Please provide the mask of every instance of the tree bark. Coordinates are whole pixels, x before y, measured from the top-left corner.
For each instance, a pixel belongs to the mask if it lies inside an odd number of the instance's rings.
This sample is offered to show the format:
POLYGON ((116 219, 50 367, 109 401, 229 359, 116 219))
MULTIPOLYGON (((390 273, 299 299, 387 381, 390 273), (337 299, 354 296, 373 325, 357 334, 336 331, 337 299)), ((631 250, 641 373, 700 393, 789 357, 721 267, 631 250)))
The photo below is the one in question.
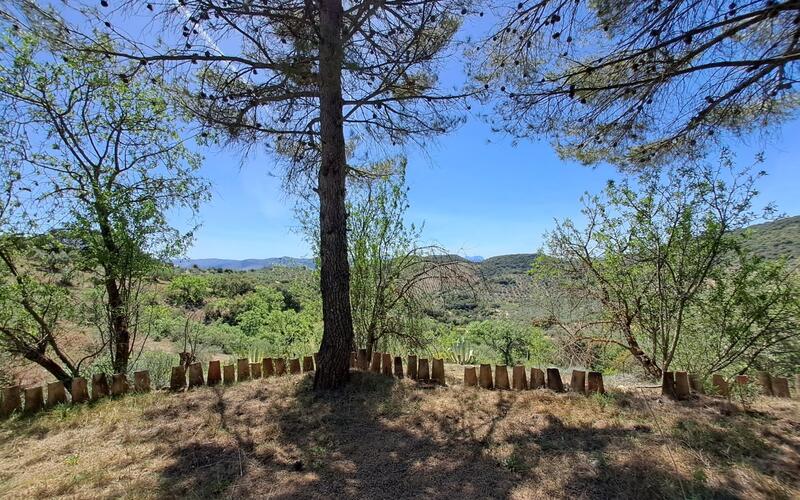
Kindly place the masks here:
POLYGON ((320 23, 319 68, 321 155, 322 159, 318 177, 318 193, 320 205, 320 226, 321 289, 324 328, 318 367, 315 373, 314 387, 317 391, 342 387, 349 379, 349 355, 353 342, 353 329, 349 290, 349 270, 346 225, 345 185, 346 181, 346 155, 343 122, 343 103, 341 81, 341 71, 343 60, 342 34, 343 12, 341 0, 320 0, 320 23))
POLYGON ((67 373, 62 367, 52 359, 35 349, 28 349, 23 353, 24 358, 37 364, 54 376, 57 380, 63 383, 65 387, 71 392, 72 384, 72 376, 67 373))

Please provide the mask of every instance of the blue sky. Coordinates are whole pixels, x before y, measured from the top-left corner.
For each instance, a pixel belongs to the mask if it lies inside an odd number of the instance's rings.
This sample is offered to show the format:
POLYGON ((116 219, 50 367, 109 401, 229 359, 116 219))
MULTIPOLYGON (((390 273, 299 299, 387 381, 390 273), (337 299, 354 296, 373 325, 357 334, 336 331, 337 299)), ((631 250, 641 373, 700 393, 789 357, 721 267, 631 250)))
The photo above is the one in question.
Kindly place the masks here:
MULTIPOLYGON (((591 168, 560 160, 546 140, 532 141, 513 147, 508 139, 491 133, 487 125, 475 116, 457 131, 441 138, 425 151, 409 150, 407 180, 410 187, 408 221, 424 225, 423 239, 428 243, 437 243, 457 254, 486 256, 537 251, 542 246, 544 232, 553 227, 554 218, 579 218, 579 198, 586 191, 594 193, 602 189, 608 179, 619 177, 615 169, 607 165, 591 168)), ((279 168, 267 154, 256 154, 243 161, 235 151, 206 151, 206 160, 201 172, 213 185, 213 199, 200 210, 199 219, 202 224, 187 257, 196 258, 212 257, 237 259, 285 256, 308 257, 312 251, 297 231, 293 211, 294 201, 282 192, 279 168)), ((733 148, 740 162, 751 163, 755 152, 764 147, 766 158, 764 169, 770 174, 760 182, 760 204, 774 202, 779 210, 789 215, 800 215, 800 119, 770 130, 768 140, 737 141, 733 148)), ((134 11, 133 17, 116 18, 113 9, 100 9, 101 20, 107 15, 117 29, 127 29, 141 37, 163 35, 149 12, 143 9, 134 11)), ((440 78, 443 86, 455 85, 463 79, 462 64, 458 57, 449 58, 440 78)), ((488 17, 474 18, 466 29, 466 37, 483 32, 492 21, 488 17)), ((71 11, 67 15, 80 23, 88 22, 71 11)))
MULTIPOLYGON (((600 191, 608 179, 620 176, 610 165, 591 168, 560 160, 547 141, 533 141, 513 147, 508 140, 493 133, 476 117, 454 133, 443 137, 424 151, 410 150, 407 179, 410 187, 408 221, 425 224, 423 237, 426 242, 437 242, 456 254, 489 256, 537 251, 542 244, 544 232, 551 228, 554 219, 579 216, 579 199, 582 193, 600 191)), ((294 231, 293 200, 282 193, 279 172, 268 155, 256 155, 243 161, 233 151, 208 152, 202 172, 213 184, 213 198, 199 213, 202 225, 188 254, 192 258, 212 257, 237 259, 287 256, 310 257, 310 249, 302 237, 294 231)), ((769 175, 760 182, 760 203, 775 202, 779 211, 792 215, 800 214, 800 121, 794 121, 771 133, 766 144, 766 161, 763 166, 769 175)), ((749 163, 762 143, 754 138, 751 145, 740 141, 735 149, 739 160, 749 163)))

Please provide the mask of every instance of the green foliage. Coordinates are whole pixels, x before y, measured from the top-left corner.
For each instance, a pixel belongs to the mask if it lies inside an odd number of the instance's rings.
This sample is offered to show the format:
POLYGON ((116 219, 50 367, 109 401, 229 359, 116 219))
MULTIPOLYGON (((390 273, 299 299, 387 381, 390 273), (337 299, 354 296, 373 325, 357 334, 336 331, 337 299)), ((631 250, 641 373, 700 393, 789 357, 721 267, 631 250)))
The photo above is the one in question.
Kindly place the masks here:
POLYGON ((488 320, 479 322, 471 323, 467 328, 467 334, 469 339, 476 343, 487 345, 498 353, 503 363, 510 366, 516 362, 527 358, 535 342, 540 350, 544 344, 536 340, 542 336, 531 327, 504 320, 488 320))
POLYGON ((159 351, 143 351, 139 357, 134 362, 129 371, 131 375, 135 372, 145 370, 149 372, 151 387, 155 388, 168 387, 172 368, 179 363, 179 355, 159 351))
POLYGON ((768 346, 777 339, 769 331, 792 323, 790 303, 795 294, 785 285, 786 271, 767 267, 748 256, 742 244, 745 233, 733 233, 764 213, 751 208, 757 177, 733 167, 730 155, 724 154, 718 167, 691 165, 660 174, 648 173, 616 183, 610 181, 603 195, 584 197, 586 229, 580 230, 569 220, 563 222, 547 237, 552 259, 542 259, 533 272, 549 302, 550 319, 574 341, 570 347, 585 348, 587 344, 610 343, 626 347, 650 376, 659 378, 662 370, 678 362, 683 367, 724 367, 746 354, 740 347, 751 344, 748 340, 760 335, 768 346), (711 338, 724 339, 719 345, 734 347, 710 350, 702 344, 711 338), (689 360, 691 351, 710 355, 707 360, 689 360))
POLYGON ((207 297, 211 294, 212 290, 210 281, 206 276, 191 274, 183 274, 177 276, 171 281, 167 291, 167 298, 173 304, 187 308, 197 308, 202 306, 207 297))
MULTIPOLYGON (((0 98, 3 110, 0 129, 13 133, 0 142, 4 160, 0 165, 0 176, 14 181, 3 186, 9 190, 3 197, 14 202, 2 207, 2 234, 49 235, 71 251, 70 258, 75 267, 93 275, 92 284, 97 287, 90 315, 117 372, 127 369, 140 306, 140 294, 145 282, 164 267, 159 263, 180 254, 192 239, 192 229, 183 232, 169 223, 167 213, 182 209, 194 214, 207 196, 207 184, 196 175, 201 158, 188 149, 176 111, 146 76, 133 71, 133 65, 102 56, 101 51, 115 49, 106 37, 87 47, 69 47, 53 41, 46 30, 51 17, 43 17, 24 30, 11 28, 3 34, 4 51, 0 55, 0 98), (130 74, 131 78, 119 79, 118 74, 130 74)), ((74 371, 79 367, 60 353, 59 362, 74 371)), ((51 333, 47 342, 57 352, 55 336, 51 333)), ((25 279, 41 280, 41 275, 28 272, 25 279)), ((3 261, 13 275, 13 262, 3 261)), ((1 23, 8 28, 7 18, 1 23)))

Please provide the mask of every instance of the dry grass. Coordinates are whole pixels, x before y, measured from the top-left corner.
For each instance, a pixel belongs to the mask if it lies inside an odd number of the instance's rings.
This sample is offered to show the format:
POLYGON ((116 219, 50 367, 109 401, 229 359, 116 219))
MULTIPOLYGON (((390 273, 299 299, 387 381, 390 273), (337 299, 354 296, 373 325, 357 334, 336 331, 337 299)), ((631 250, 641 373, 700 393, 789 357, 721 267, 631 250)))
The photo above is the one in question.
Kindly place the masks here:
POLYGON ((179 395, 156 393, 72 408, 60 408, 30 419, 17 419, 0 425, 0 496, 7 498, 49 497, 206 498, 230 497, 313 498, 477 498, 800 498, 800 402, 772 399, 759 401, 752 412, 731 411, 722 402, 706 398, 686 403, 664 402, 654 395, 620 393, 590 398, 546 391, 498 392, 462 388, 419 389, 412 383, 356 372, 352 385, 340 393, 318 396, 310 390, 310 379, 300 376, 254 381, 225 389, 204 388, 179 395))

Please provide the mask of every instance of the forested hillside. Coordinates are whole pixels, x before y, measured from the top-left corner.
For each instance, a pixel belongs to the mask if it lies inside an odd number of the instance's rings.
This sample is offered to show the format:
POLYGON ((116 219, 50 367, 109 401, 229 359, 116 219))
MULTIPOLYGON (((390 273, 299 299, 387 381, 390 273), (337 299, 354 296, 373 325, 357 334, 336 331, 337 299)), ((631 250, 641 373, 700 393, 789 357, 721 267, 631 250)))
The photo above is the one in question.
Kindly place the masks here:
POLYGON ((747 230, 751 232, 750 249, 763 257, 772 259, 777 258, 785 258, 796 261, 800 258, 800 216, 792 216, 765 223, 751 226, 747 230))

